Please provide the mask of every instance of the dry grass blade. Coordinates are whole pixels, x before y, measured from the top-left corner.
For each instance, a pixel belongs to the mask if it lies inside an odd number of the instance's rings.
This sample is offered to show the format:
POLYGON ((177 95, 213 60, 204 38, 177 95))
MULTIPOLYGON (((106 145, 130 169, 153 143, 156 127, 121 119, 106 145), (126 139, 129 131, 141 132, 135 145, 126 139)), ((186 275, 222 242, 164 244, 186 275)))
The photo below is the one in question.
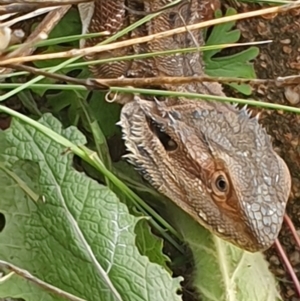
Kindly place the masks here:
POLYGON ((40 8, 56 6, 61 6, 77 4, 87 2, 91 2, 87 0, 59 0, 43 1, 39 0, 35 1, 36 0, 30 1, 23 1, 15 0, 17 1, 4 0, 0 0, 0 15, 11 13, 24 13, 40 8))
POLYGON ((102 78, 90 79, 101 86, 122 86, 120 87, 129 86, 139 87, 150 86, 156 86, 160 84, 167 84, 178 85, 195 82, 208 82, 231 83, 239 83, 237 84, 246 83, 255 86, 263 84, 267 85, 271 84, 279 86, 296 85, 300 84, 300 76, 295 76, 292 82, 290 81, 290 77, 281 77, 278 79, 247 79, 232 77, 222 77, 200 76, 193 76, 189 77, 155 77, 133 78, 109 79, 102 78))
POLYGON ((13 272, 23 278, 50 292, 51 293, 67 300, 74 301, 87 301, 83 299, 66 292, 41 280, 37 278, 31 274, 27 271, 9 263, 4 261, 0 260, 0 267, 4 269, 6 269, 13 272))
POLYGON ((7 4, 17 4, 15 3, 22 4, 32 4, 39 5, 43 7, 47 6, 60 5, 66 5, 77 4, 87 2, 91 2, 91 0, 48 0, 50 1, 44 0, 0 0, 0 5, 7 4))
MULTIPOLYGON (((19 57, 31 55, 35 50, 34 44, 46 37, 46 39, 48 35, 52 30, 55 26, 67 12, 71 8, 70 4, 69 6, 65 6, 55 9, 51 8, 48 14, 29 36, 23 44, 19 48, 12 52, 6 55, 7 58, 19 57)), ((0 71, 1 74, 6 74, 10 73, 12 69, 8 68, 3 68, 0 71)))
POLYGON ((294 2, 286 5, 273 7, 235 15, 221 18, 181 27, 163 32, 142 37, 114 43, 80 49, 75 49, 68 51, 54 53, 50 54, 46 54, 27 56, 17 58, 5 59, 5 56, 1 60, 0 65, 15 64, 40 60, 54 59, 61 58, 67 58, 79 56, 85 56, 97 53, 138 44, 147 42, 151 41, 155 39, 160 39, 171 36, 176 34, 203 28, 227 22, 239 20, 267 14, 283 12, 296 8, 300 7, 300 0, 294 2))
POLYGON ((18 17, 0 24, 0 27, 9 27, 18 22, 33 18, 38 16, 49 12, 59 7, 55 6, 53 7, 47 7, 38 9, 33 11, 29 13, 18 17))

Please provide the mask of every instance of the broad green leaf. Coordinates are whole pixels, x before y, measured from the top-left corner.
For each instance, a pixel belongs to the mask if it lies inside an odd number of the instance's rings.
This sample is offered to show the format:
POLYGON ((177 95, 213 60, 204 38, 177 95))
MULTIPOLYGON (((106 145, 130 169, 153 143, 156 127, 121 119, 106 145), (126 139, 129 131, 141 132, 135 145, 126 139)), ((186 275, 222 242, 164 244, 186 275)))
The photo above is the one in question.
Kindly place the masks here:
MULTIPOLYGON (((5 215, 6 225, 0 235, 0 259, 7 261, 28 271, 44 281, 70 293, 90 301, 97 300, 145 300, 149 301, 182 300, 176 292, 180 289, 179 278, 174 279, 159 264, 151 263, 147 257, 140 255, 135 243, 135 226, 139 219, 130 214, 125 204, 121 203, 115 194, 106 187, 72 168, 72 155, 61 146, 30 126, 14 119, 10 128, 0 135, 0 145, 6 146, 0 149, 2 160, 6 168, 20 177, 36 194, 41 195, 41 201, 34 202, 16 180, 0 168, 0 191, 1 195, 0 212, 5 215), (19 161, 38 166, 37 172, 27 173, 20 169, 19 161)), ((64 130, 59 122, 48 113, 39 121, 79 146, 85 143, 85 138, 76 128, 71 127, 64 130)), ((40 300, 44 298, 42 290, 31 298, 33 284, 16 287, 11 280, 1 283, 0 298, 9 296, 14 285, 14 293, 26 300, 40 300)))
POLYGON ((255 253, 244 251, 223 240, 212 234, 194 221, 188 215, 177 208, 171 205, 168 209, 171 215, 176 217, 175 224, 192 251, 195 267, 193 278, 193 284, 195 288, 201 296, 201 301, 275 301, 282 300, 277 290, 277 286, 274 275, 268 270, 268 263, 264 258, 263 254, 259 252, 255 253))

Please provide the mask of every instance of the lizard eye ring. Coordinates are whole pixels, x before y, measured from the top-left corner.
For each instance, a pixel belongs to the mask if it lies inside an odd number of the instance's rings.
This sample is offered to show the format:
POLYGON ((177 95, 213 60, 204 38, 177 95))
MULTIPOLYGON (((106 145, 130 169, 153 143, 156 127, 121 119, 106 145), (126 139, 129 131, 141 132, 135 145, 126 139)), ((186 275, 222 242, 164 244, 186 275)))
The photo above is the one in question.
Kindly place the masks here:
POLYGON ((212 179, 212 188, 214 193, 218 196, 223 196, 228 192, 229 188, 229 182, 225 173, 221 171, 217 171, 213 174, 212 179))

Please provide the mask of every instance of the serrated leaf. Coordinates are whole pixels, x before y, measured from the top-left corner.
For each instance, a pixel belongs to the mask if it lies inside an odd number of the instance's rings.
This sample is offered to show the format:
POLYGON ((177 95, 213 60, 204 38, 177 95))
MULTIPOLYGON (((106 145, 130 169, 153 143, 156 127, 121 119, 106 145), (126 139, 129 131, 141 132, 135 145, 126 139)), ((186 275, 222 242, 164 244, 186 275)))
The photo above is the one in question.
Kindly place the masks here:
MULTIPOLYGON (((232 22, 227 22, 219 25, 215 25, 206 40, 206 45, 214 45, 230 43, 234 43, 238 41, 240 37, 240 33, 239 29, 231 30, 235 23, 234 21, 230 21, 232 22)), ((207 51, 206 51, 204 55, 207 56, 211 57, 220 52, 222 50, 218 49, 207 51)), ((238 12, 233 8, 228 8, 226 12, 225 16, 229 16, 234 15, 238 12)), ((223 17, 222 13, 220 10, 216 10, 215 14, 215 18, 219 18, 223 17)))
MULTIPOLYGON (((205 74, 212 76, 235 77, 247 78, 251 79, 256 77, 253 64, 249 62, 258 56, 259 50, 257 47, 251 47, 236 54, 227 56, 215 57, 216 54, 220 53, 221 49, 206 51, 203 53, 203 57, 206 67, 205 74)), ((209 36, 206 41, 206 45, 228 44, 237 42, 240 37, 240 31, 236 29, 235 30, 231 30, 235 23, 236 22, 229 22, 214 26, 209 36)), ((252 91, 251 86, 247 84, 228 84, 244 95, 251 95, 252 91)), ((234 15, 237 11, 230 7, 226 12, 226 16, 234 15)), ((219 9, 214 15, 218 18, 222 17, 222 13, 219 9)))
MULTIPOLYGON (((4 230, 0 234, 0 258, 29 271, 37 277, 65 291, 90 301, 97 300, 148 300, 182 300, 176 292, 180 289, 179 278, 172 279, 169 273, 160 266, 150 262, 146 256, 141 256, 135 244, 135 226, 139 219, 129 214, 126 206, 122 204, 113 192, 72 168, 72 156, 61 146, 30 126, 14 119, 11 126, 0 138, 0 144, 7 147, 0 149, 7 168, 12 168, 20 160, 38 164, 39 172, 32 175, 31 181, 37 183, 37 193, 42 195, 45 202, 33 202, 20 186, 6 173, 0 170, 0 189, 1 197, 0 212, 5 215, 6 223, 4 230)), ((40 122, 78 145, 85 144, 85 138, 76 128, 71 127, 64 130, 59 122, 49 114, 45 114, 40 122)), ((43 296, 39 293, 32 298, 28 298, 28 286, 15 287, 15 293, 28 300, 41 300, 43 296)), ((11 291, 11 280, 1 284, 0 297, 7 297, 11 291)), ((29 181, 25 176, 21 177, 25 181, 29 181)), ((18 174, 22 173, 18 166, 18 174)))
POLYGON ((258 55, 259 51, 257 47, 250 47, 248 49, 233 55, 228 56, 215 58, 209 61, 209 73, 216 76, 222 74, 222 76, 233 77, 237 75, 237 73, 240 77, 249 78, 255 78, 255 73, 252 69, 252 64, 248 61, 253 59, 258 55), (251 68, 246 68, 250 66, 251 68))
POLYGON ((176 227, 181 233, 184 239, 188 244, 193 254, 195 269, 193 277, 193 285, 200 295, 202 301, 269 301, 282 300, 278 291, 274 275, 268 270, 268 263, 264 258, 263 254, 259 252, 255 253, 244 251, 225 241, 212 234, 194 221, 185 213, 173 206, 168 208, 172 216, 177 216, 175 221, 176 227))

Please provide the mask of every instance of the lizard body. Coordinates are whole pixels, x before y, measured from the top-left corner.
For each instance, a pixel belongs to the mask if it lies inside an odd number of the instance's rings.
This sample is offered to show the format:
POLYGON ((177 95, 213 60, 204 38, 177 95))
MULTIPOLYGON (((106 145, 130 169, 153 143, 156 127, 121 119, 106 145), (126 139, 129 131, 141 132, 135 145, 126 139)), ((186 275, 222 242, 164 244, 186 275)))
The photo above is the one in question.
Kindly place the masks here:
MULTIPOLYGON (((198 222, 215 234, 246 250, 253 251, 263 250, 271 246, 280 231, 291 185, 290 175, 286 163, 274 152, 270 138, 258 122, 257 117, 251 117, 248 111, 228 104, 218 102, 199 100, 194 101, 183 97, 151 101, 136 96, 133 101, 124 105, 121 114, 121 125, 126 146, 129 152, 126 157, 155 188, 174 202, 198 222)), ((112 78, 124 75, 129 77, 152 76, 181 76, 204 75, 204 68, 200 52, 160 56, 145 60, 123 64, 115 63, 109 64, 109 77, 102 66, 96 74, 112 78)), ((201 21, 209 6, 210 1, 196 0, 184 0, 174 7, 167 9, 161 14, 133 32, 133 36, 151 34, 201 21)), ((191 47, 204 44, 201 31, 194 31, 180 34, 161 40, 157 40, 125 50, 128 52, 139 53, 191 47)), ((130 24, 140 17, 134 14, 134 9, 148 13, 159 10, 172 1, 166 0, 152 0, 112 1, 96 0, 95 5, 115 8, 123 13, 121 27, 130 24)), ((191 83, 178 86, 160 85, 165 89, 216 95, 224 95, 221 86, 217 83, 191 83)), ((94 32, 100 30, 96 22, 101 22, 101 29, 108 30, 105 26, 112 17, 108 15, 100 20, 96 13, 93 19, 98 21, 91 24, 90 31, 94 32)), ((112 57, 118 53, 111 52, 112 57)))

